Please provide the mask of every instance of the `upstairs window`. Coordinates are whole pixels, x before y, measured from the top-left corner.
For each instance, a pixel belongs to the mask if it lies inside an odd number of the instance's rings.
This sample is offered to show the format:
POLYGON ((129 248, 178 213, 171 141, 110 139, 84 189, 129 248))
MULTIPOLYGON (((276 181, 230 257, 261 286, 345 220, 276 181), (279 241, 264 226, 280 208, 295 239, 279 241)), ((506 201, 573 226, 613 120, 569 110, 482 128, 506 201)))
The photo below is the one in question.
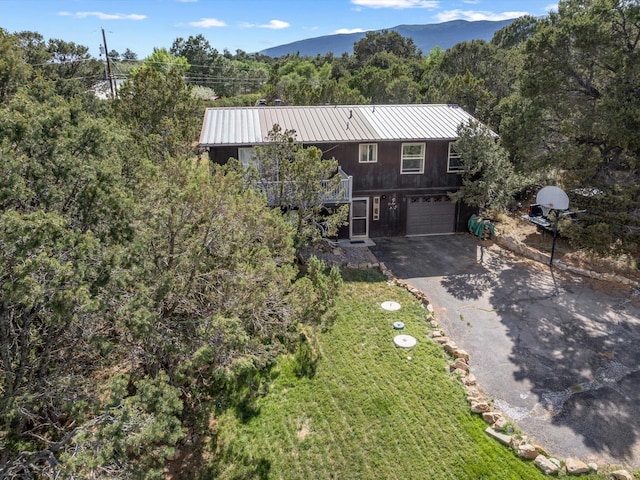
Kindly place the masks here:
POLYGON ((377 149, 378 145, 374 143, 369 143, 365 144, 359 144, 359 163, 377 163, 377 149))
POLYGON ((238 149, 238 159, 245 169, 254 168, 259 171, 259 161, 257 157, 255 149, 252 147, 242 147, 238 149))
POLYGON ((402 143, 401 174, 421 174, 424 172, 425 150, 425 143, 402 143))
POLYGON ((447 173, 459 173, 464 171, 464 167, 461 155, 456 151, 454 142, 450 142, 448 150, 448 160, 447 173))

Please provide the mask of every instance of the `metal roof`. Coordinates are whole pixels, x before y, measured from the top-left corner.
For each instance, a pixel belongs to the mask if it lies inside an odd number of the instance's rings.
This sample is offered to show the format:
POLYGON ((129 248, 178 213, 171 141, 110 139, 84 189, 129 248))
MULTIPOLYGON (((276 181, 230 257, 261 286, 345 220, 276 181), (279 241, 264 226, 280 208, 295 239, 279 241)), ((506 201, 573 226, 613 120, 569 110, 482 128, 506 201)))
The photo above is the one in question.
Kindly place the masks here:
POLYGON ((400 141, 448 139, 457 139, 457 127, 475 118, 456 105, 436 104, 411 104, 409 105, 342 105, 320 106, 270 106, 211 108, 206 109, 199 144, 203 146, 246 145, 255 145, 265 143, 269 131, 277 124, 284 130, 296 130, 296 140, 307 143, 400 141))

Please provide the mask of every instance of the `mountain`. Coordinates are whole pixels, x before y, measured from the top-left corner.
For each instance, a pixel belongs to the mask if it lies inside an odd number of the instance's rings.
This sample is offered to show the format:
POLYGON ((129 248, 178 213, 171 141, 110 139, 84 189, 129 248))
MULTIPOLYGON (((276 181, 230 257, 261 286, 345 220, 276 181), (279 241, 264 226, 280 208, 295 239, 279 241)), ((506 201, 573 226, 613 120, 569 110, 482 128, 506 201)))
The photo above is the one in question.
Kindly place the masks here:
MULTIPOLYGON (((405 37, 413 39, 415 45, 426 55, 436 46, 447 49, 462 41, 483 40, 490 41, 496 31, 510 24, 514 19, 499 21, 474 21, 456 20, 437 24, 415 25, 400 25, 386 30, 395 31, 405 37)), ((303 56, 325 55, 326 53, 333 52, 335 56, 340 56, 345 52, 349 54, 353 53, 353 44, 366 36, 366 32, 347 34, 336 34, 301 40, 287 44, 266 49, 258 52, 272 57, 278 57, 298 53, 303 56)))

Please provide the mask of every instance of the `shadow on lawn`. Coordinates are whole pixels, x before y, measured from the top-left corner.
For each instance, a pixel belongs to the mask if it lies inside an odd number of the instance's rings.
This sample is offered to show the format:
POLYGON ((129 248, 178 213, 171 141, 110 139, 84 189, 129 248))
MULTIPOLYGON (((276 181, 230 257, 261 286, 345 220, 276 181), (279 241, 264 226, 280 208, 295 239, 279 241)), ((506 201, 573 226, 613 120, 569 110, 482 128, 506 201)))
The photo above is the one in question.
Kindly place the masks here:
MULTIPOLYGON (((552 424, 569 428, 582 437, 583 444, 591 450, 619 462, 639 467, 640 399, 640 313, 637 308, 613 291, 599 292, 592 290, 583 279, 563 273, 554 273, 545 265, 532 266, 493 249, 489 256, 481 243, 468 235, 393 239, 380 241, 372 250, 399 278, 408 279, 438 277, 440 286, 453 299, 449 310, 454 311, 460 300, 488 302, 488 309, 503 326, 512 346, 507 362, 515 367, 514 380, 532 385, 531 391, 550 415, 552 424)), ((487 336, 487 345, 491 345, 489 336, 500 333, 474 331, 487 336)))
POLYGON ((226 451, 221 453, 220 461, 212 468, 207 472, 208 478, 219 478, 224 472, 224 477, 233 480, 243 480, 247 479, 266 480, 270 478, 271 464, 269 460, 262 458, 255 459, 246 454, 235 452, 226 451))
POLYGON ((176 453, 171 460, 166 461, 165 476, 166 480, 218 478, 224 475, 224 478, 239 480, 244 479, 251 479, 264 480, 268 479, 271 471, 271 462, 267 459, 250 455, 241 440, 228 439, 222 440, 220 436, 217 421, 207 417, 207 412, 203 411, 191 419, 200 427, 189 432, 189 441, 176 446, 176 453))
POLYGON ((371 269, 366 269, 364 270, 348 268, 343 268, 341 272, 343 280, 347 282, 355 282, 376 283, 385 281, 385 277, 377 270, 371 269))

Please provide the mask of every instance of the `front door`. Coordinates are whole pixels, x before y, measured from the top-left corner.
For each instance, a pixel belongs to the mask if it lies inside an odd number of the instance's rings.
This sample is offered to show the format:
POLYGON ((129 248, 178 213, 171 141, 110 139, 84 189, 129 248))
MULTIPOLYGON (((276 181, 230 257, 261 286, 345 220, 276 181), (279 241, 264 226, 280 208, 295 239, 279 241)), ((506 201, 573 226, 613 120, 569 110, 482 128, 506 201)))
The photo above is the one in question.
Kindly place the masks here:
POLYGON ((350 239, 359 238, 368 238, 368 223, 369 201, 368 197, 364 198, 353 198, 352 200, 350 212, 350 239))

